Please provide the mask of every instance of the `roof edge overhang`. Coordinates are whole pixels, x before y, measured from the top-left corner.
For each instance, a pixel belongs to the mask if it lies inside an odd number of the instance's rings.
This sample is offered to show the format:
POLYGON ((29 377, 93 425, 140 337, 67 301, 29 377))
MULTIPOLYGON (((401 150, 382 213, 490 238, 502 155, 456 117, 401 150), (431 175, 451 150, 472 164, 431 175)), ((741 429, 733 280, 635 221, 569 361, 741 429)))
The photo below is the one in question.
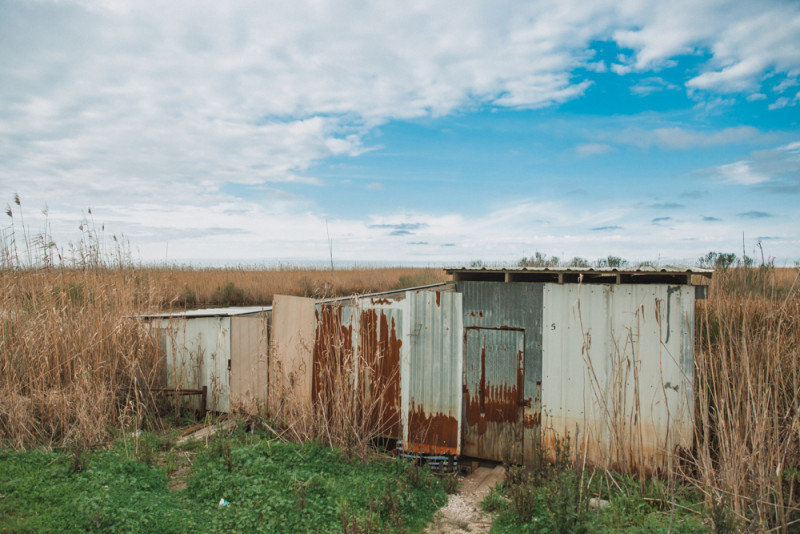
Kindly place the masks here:
POLYGON ((675 267, 653 267, 629 269, 621 268, 550 268, 528 267, 500 268, 477 268, 456 267, 444 269, 447 273, 452 275, 455 282, 472 281, 531 282, 548 283, 570 283, 639 284, 658 284, 693 285, 692 278, 696 276, 711 278, 714 271, 710 269, 675 267))

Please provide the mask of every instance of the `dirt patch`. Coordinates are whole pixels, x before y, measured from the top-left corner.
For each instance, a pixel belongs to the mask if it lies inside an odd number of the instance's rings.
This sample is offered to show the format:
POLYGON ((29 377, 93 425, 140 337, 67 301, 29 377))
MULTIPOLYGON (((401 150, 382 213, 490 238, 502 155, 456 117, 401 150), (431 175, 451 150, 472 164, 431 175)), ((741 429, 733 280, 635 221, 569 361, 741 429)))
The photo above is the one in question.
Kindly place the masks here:
POLYGON ((188 481, 191 476, 191 471, 192 455, 187 451, 181 451, 179 463, 175 469, 168 473, 167 479, 167 483, 169 491, 176 491, 186 489, 188 481))
POLYGON ((489 531, 493 520, 492 516, 480 510, 479 505, 494 485, 505 480, 505 471, 501 465, 494 468, 480 467, 462 479, 460 488, 457 493, 450 496, 448 503, 437 512, 425 531, 429 534, 446 534, 466 532, 475 533, 483 533, 489 531))

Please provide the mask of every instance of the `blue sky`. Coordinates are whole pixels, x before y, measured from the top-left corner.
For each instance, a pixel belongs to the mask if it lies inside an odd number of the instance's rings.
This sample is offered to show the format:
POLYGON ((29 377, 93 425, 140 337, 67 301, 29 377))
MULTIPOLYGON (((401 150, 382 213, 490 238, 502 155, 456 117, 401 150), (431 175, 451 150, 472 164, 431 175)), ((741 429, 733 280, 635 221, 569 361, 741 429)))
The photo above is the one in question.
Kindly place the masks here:
MULTIPOLYGON (((798 2, 690 1, 426 2, 121 2, 0 0, 0 200, 10 203, 18 192, 26 222, 35 234, 44 228, 43 206, 55 238, 62 245, 81 237, 78 227, 89 209, 107 237, 125 235, 137 259, 185 262, 201 259, 236 262, 313 261, 329 258, 329 238, 337 261, 447 264, 514 261, 537 251, 562 258, 620 256, 633 261, 690 262, 709 251, 742 251, 755 255, 757 243, 781 265, 800 260, 800 10, 798 2)), ((1 223, 7 236, 11 219, 1 223)))

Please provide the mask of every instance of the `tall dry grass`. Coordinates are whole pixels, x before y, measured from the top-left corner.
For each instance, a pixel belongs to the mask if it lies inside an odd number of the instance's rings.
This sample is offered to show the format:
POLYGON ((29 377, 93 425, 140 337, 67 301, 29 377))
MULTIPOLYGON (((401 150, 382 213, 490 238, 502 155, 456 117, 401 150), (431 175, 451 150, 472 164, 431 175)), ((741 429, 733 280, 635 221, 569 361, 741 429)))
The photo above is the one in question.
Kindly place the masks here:
POLYGON ((270 305, 275 294, 320 298, 379 292, 402 288, 445 282, 449 278, 442 270, 406 267, 369 268, 357 267, 334 270, 286 266, 280 266, 273 269, 239 267, 231 268, 153 267, 146 270, 147 274, 161 289, 161 307, 196 307, 226 305, 246 306, 251 305, 270 305))
POLYGON ((716 273, 711 285, 709 300, 698 302, 695 387, 696 397, 696 446, 693 458, 693 469, 688 475, 705 494, 710 509, 729 510, 738 524, 760 530, 775 528, 784 531, 800 521, 800 288, 797 269, 737 268, 716 273))
POLYGON ((155 371, 159 357, 156 345, 142 323, 125 317, 148 308, 155 299, 154 287, 143 282, 140 273, 133 271, 110 277, 105 271, 88 270, 81 273, 38 270, 0 270, 0 441, 17 448, 41 444, 62 445, 73 442, 93 444, 106 438, 110 429, 120 424, 119 417, 123 412, 140 414, 152 401, 145 391, 156 380, 155 371))
POLYGON ((115 427, 158 423, 155 400, 147 391, 162 380, 158 345, 135 315, 189 307, 232 305, 270 305, 274 295, 323 296, 372 292, 444 281, 447 275, 437 270, 410 268, 346 269, 337 271, 285 267, 267 271, 248 268, 206 269, 187 267, 148 267, 134 264, 124 239, 105 239, 90 219, 83 222, 81 240, 62 248, 53 243, 48 229, 35 236, 24 224, 18 199, 7 211, 11 224, 0 229, 0 446, 19 448, 44 444, 63 446, 71 443, 94 444, 109 438, 115 427))

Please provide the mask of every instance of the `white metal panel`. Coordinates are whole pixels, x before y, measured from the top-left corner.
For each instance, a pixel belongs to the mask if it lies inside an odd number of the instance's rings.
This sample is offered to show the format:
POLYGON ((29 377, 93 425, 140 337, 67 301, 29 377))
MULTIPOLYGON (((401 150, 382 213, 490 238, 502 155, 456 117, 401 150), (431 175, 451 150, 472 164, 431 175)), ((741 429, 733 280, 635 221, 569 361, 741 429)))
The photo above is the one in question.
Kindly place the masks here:
POLYGON ((198 389, 204 386, 208 387, 206 410, 225 412, 230 412, 230 387, 229 376, 230 344, 230 317, 204 317, 187 319, 162 319, 160 325, 162 332, 166 337, 167 386, 185 389, 198 389))
POLYGON ((551 445, 556 436, 569 435, 581 454, 585 448, 590 460, 625 469, 641 467, 649 469, 663 466, 675 446, 690 447, 692 436, 692 387, 693 287, 656 284, 609 285, 545 284, 543 304, 543 363, 542 404, 546 419, 545 444, 551 445))

